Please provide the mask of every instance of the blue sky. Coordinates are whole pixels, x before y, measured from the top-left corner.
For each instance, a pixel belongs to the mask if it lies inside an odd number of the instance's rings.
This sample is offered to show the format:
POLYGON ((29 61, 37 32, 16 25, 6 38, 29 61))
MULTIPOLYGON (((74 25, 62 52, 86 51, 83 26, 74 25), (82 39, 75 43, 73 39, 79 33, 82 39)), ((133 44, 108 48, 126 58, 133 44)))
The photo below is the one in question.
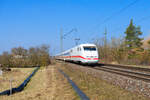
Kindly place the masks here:
POLYGON ((140 0, 130 7, 110 20, 103 24, 101 24, 105 19, 129 4, 136 0, 0 0, 0 54, 4 51, 10 51, 10 49, 14 47, 21 46, 28 48, 31 46, 37 46, 41 44, 50 44, 51 48, 53 54, 60 52, 60 29, 62 28, 64 33, 69 32, 73 28, 77 28, 78 32, 72 32, 72 34, 68 35, 64 41, 64 49, 68 49, 75 45, 74 38, 81 38, 80 43, 85 43, 90 42, 94 38, 102 37, 104 32, 105 27, 107 27, 108 33, 108 38, 113 37, 117 37, 124 36, 124 32, 126 27, 129 23, 131 18, 133 18, 134 23, 141 26, 141 29, 143 33, 143 37, 148 37, 150 34, 150 8, 149 3, 150 5, 150 0, 140 0), (144 20, 139 22, 141 18, 147 18, 144 20))

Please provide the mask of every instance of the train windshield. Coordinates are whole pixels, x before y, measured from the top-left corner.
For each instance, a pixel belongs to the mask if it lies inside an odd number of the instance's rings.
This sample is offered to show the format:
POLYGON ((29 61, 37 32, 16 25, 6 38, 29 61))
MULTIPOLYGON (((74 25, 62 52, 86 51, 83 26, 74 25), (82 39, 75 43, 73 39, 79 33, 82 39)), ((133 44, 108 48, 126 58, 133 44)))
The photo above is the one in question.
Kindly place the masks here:
POLYGON ((96 47, 94 46, 87 46, 83 47, 84 49, 84 51, 96 51, 96 47))

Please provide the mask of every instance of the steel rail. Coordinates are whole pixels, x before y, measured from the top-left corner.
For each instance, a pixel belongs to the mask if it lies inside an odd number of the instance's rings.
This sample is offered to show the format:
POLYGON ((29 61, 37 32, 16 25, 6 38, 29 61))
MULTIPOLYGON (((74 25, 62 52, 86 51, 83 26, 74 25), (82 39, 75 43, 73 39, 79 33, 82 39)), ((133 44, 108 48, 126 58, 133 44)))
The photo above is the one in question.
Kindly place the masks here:
POLYGON ((115 67, 119 68, 128 69, 140 71, 150 72, 150 68, 146 68, 134 67, 130 65, 126 65, 114 64, 108 64, 102 63, 98 63, 97 66, 109 66, 113 67, 117 68, 115 67))
POLYGON ((148 73, 138 72, 140 71, 136 72, 138 71, 134 72, 136 71, 131 71, 130 69, 126 69, 116 68, 113 67, 113 68, 106 66, 101 66, 101 68, 110 69, 111 70, 123 72, 127 73, 134 74, 146 77, 150 77, 150 74, 148 73))
POLYGON ((109 68, 103 67, 93 67, 93 69, 100 70, 112 73, 117 74, 124 76, 125 76, 136 79, 141 80, 146 82, 150 82, 150 76, 149 78, 147 77, 148 75, 140 73, 133 72, 129 71, 117 70, 109 68))
MULTIPOLYGON (((131 78, 138 79, 136 80, 141 80, 146 82, 150 82, 150 68, 142 68, 125 65, 121 65, 111 64, 97 63, 99 64, 95 64, 94 66, 89 65, 87 66, 84 65, 84 67, 88 67, 93 69, 100 70, 116 74, 124 76, 131 78)), ((72 63, 70 64, 74 64, 78 65, 83 66, 82 64, 72 63)))

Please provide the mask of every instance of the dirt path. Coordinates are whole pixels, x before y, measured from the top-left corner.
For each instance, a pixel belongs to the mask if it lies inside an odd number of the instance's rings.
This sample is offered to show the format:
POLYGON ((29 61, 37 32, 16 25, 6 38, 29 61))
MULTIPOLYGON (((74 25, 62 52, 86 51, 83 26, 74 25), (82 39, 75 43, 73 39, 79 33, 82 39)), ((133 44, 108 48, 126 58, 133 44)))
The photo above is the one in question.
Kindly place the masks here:
POLYGON ((50 69, 52 78, 51 80, 52 82, 51 87, 52 85, 52 93, 51 100, 76 100, 77 98, 77 96, 72 88, 66 79, 67 78, 64 78, 62 74, 61 75, 59 71, 58 73, 58 70, 56 66, 52 66, 50 69))
POLYGON ((52 94, 51 99, 53 100, 55 97, 56 90, 56 86, 57 82, 55 81, 57 81, 54 71, 55 70, 53 66, 51 69, 52 79, 52 94))

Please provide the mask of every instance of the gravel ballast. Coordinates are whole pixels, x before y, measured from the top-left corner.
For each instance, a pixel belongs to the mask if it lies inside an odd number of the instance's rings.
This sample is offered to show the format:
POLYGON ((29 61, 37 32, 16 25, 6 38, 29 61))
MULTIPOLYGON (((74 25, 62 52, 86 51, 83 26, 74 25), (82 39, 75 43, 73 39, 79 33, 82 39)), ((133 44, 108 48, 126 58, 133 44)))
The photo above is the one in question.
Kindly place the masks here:
POLYGON ((97 78, 99 78, 103 80, 107 81, 107 82, 120 87, 121 88, 129 91, 133 93, 139 94, 144 96, 150 98, 150 83, 139 80, 134 79, 130 78, 129 78, 125 76, 120 75, 107 72, 103 71, 90 68, 85 66, 81 66, 73 64, 68 64, 68 65, 73 67, 70 67, 76 70, 78 69, 79 70, 86 73, 87 74, 89 74, 97 78))

